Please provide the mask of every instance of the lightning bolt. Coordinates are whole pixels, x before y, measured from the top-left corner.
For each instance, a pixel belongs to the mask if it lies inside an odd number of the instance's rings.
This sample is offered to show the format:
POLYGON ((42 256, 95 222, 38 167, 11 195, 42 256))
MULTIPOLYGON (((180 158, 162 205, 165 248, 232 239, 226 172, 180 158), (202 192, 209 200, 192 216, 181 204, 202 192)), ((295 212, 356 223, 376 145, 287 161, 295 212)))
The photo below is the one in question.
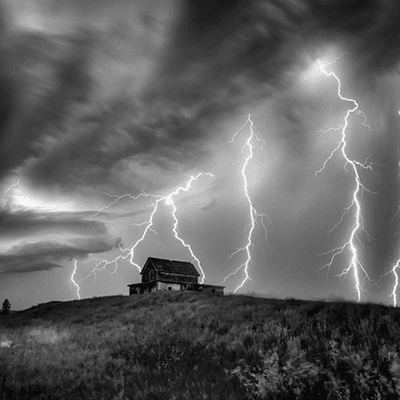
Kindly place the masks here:
POLYGON ((342 246, 334 248, 323 254, 326 255, 332 254, 329 262, 320 268, 320 270, 327 268, 327 274, 336 257, 344 252, 345 249, 349 248, 351 253, 351 259, 349 265, 339 274, 334 276, 342 278, 352 270, 354 276, 358 302, 361 300, 361 291, 364 291, 363 286, 365 279, 371 280, 363 265, 359 259, 357 249, 355 242, 357 240, 361 244, 360 240, 357 233, 360 229, 365 232, 370 240, 372 240, 364 227, 364 220, 362 215, 359 194, 363 194, 364 190, 370 193, 374 193, 367 189, 361 182, 359 173, 357 167, 374 172, 372 169, 372 163, 367 164, 369 156, 363 164, 350 158, 346 151, 347 142, 346 141, 346 132, 349 122, 349 116, 354 113, 364 116, 363 125, 372 131, 372 130, 366 122, 366 115, 359 109, 359 105, 356 100, 344 97, 341 91, 341 81, 333 71, 327 72, 325 67, 334 63, 340 56, 333 61, 326 64, 322 64, 319 59, 317 60, 321 70, 326 76, 334 78, 337 83, 337 95, 341 100, 354 104, 347 112, 344 119, 344 123, 337 128, 330 128, 322 132, 335 131, 341 131, 341 139, 339 143, 323 164, 322 168, 315 173, 316 176, 323 171, 336 152, 340 151, 345 161, 344 169, 349 165, 353 171, 355 179, 355 187, 350 204, 345 208, 340 220, 331 230, 330 233, 342 222, 345 216, 350 210, 355 209, 354 220, 349 238, 342 246), (364 275, 363 285, 360 281, 360 269, 364 275))
POLYGON ((390 272, 394 274, 395 278, 395 283, 393 287, 392 293, 391 293, 390 297, 393 297, 393 304, 395 308, 397 305, 397 296, 396 294, 398 286, 399 280, 399 278, 396 271, 397 268, 400 268, 400 260, 399 258, 397 262, 390 272))
POLYGON ((396 294, 399 282, 399 277, 396 271, 396 270, 400 268, 400 258, 399 258, 396 263, 392 268, 392 269, 387 272, 381 276, 379 280, 376 282, 378 283, 385 277, 389 274, 393 274, 395 279, 392 292, 392 293, 388 296, 393 298, 393 306, 397 308, 397 296, 396 294))
POLYGON ((80 287, 76 281, 74 279, 78 266, 77 265, 77 260, 74 260, 74 268, 73 272, 71 276, 71 281, 74 285, 76 288, 77 292, 77 296, 79 300, 81 299, 80 294, 80 287))
MULTIPOLYGON (((399 258, 393 267, 389 271, 382 275, 378 281, 376 282, 378 283, 385 277, 389 274, 393 274, 394 276, 394 282, 393 289, 390 295, 388 296, 393 298, 393 306, 397 308, 397 295, 396 295, 398 287, 399 281, 399 277, 396 270, 400 268, 400 258, 399 258)), ((400 206, 399 206, 397 211, 393 217, 391 221, 392 222, 394 221, 399 214, 400 210, 400 206)), ((395 236, 400 234, 398 231, 396 234, 395 232, 395 236)), ((400 160, 398 164, 400 167, 400 160)))
MULTIPOLYGON (((77 262, 78 261, 74 260, 74 269, 70 279, 72 283, 73 283, 77 290, 77 296, 79 300, 80 298, 80 288, 74 278, 77 270, 77 262)), ((13 188, 19 185, 20 181, 20 179, 18 179, 17 182, 9 186, 7 190, 6 190, 4 194, 6 194, 13 188)))
MULTIPOLYGON (((143 190, 138 196, 133 196, 129 194, 125 194, 120 196, 106 194, 115 199, 106 206, 99 209, 97 213, 92 216, 93 217, 97 215, 102 211, 110 207, 115 204, 120 200, 127 197, 136 200, 141 197, 150 198, 156 200, 150 205, 152 211, 148 220, 141 223, 132 224, 140 228, 144 227, 142 234, 138 240, 134 243, 132 247, 124 249, 118 244, 119 250, 124 253, 110 261, 102 259, 91 259, 95 261, 95 266, 91 271, 89 275, 77 282, 72 279, 77 269, 75 268, 71 279, 78 287, 80 282, 87 280, 89 277, 94 276, 94 285, 97 277, 97 272, 103 270, 110 265, 114 265, 115 269, 110 275, 117 273, 119 260, 129 260, 130 264, 137 268, 140 272, 140 266, 134 262, 134 256, 137 246, 144 240, 149 230, 156 234, 158 233, 153 229, 153 219, 158 210, 159 204, 163 202, 171 208, 171 212, 174 222, 172 230, 176 239, 186 248, 188 249, 191 255, 196 262, 201 273, 201 284, 205 279, 205 274, 199 259, 195 256, 191 246, 184 241, 179 235, 179 222, 176 215, 177 208, 173 198, 181 192, 188 192, 191 188, 194 181, 204 175, 214 177, 212 173, 198 173, 197 175, 191 176, 185 185, 177 188, 166 196, 156 195, 147 193, 143 190)), ((78 298, 79 296, 79 288, 78 290, 78 298)))
POLYGON ((19 185, 20 181, 20 179, 18 179, 17 182, 9 186, 8 188, 4 193, 5 195, 13 188, 19 185))
POLYGON ((250 133, 242 149, 242 153, 248 152, 242 165, 241 174, 243 179, 245 196, 248 202, 250 219, 250 227, 247 238, 247 242, 245 246, 241 248, 239 248, 228 257, 231 258, 235 255, 241 252, 246 252, 246 259, 235 271, 227 275, 221 283, 225 283, 228 278, 237 274, 242 268, 244 271, 245 277, 239 285, 235 288, 234 293, 236 293, 248 280, 252 280, 249 275, 249 264, 251 260, 251 251, 254 247, 252 240, 252 236, 256 224, 263 227, 265 234, 265 239, 267 243, 267 229, 265 223, 266 218, 271 224, 271 222, 267 215, 262 213, 258 213, 251 200, 248 190, 248 184, 246 170, 250 160, 253 158, 253 141, 255 140, 262 143, 261 148, 266 142, 258 137, 253 130, 253 123, 251 119, 250 113, 244 125, 243 124, 228 143, 233 143, 237 135, 250 123, 250 133))

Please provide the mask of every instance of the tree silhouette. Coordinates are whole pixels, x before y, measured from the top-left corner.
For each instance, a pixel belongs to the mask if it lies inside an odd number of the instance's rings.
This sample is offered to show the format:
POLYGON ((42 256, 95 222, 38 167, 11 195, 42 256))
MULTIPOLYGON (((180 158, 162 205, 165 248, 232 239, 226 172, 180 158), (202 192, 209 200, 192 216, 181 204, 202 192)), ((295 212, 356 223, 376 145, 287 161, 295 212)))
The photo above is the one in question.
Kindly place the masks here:
POLYGON ((8 299, 5 299, 2 305, 1 313, 4 315, 8 315, 11 307, 11 305, 8 299))

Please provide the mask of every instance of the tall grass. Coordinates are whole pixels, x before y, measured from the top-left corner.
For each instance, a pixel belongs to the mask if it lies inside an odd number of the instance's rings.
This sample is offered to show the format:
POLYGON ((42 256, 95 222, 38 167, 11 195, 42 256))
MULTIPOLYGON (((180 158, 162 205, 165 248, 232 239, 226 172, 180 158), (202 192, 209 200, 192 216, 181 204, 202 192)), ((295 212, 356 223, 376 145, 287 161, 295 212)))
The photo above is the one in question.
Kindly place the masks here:
POLYGON ((52 302, 0 318, 0 339, 13 340, 14 346, 10 348, 0 348, 0 399, 163 399, 311 399, 400 399, 400 311, 389 307, 367 304, 309 302, 305 301, 264 299, 242 296, 230 296, 218 297, 206 294, 182 292, 163 292, 128 297, 118 296, 67 302, 52 302))

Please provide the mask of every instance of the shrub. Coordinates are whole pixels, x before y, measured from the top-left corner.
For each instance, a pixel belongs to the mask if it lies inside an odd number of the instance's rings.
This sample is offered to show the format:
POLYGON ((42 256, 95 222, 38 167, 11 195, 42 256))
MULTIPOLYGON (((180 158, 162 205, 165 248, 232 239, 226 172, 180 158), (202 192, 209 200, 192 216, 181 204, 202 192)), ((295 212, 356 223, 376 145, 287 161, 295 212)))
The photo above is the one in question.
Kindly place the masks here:
POLYGON ((11 307, 11 304, 8 299, 5 299, 2 305, 2 307, 1 311, 2 315, 8 315, 10 311, 11 307))

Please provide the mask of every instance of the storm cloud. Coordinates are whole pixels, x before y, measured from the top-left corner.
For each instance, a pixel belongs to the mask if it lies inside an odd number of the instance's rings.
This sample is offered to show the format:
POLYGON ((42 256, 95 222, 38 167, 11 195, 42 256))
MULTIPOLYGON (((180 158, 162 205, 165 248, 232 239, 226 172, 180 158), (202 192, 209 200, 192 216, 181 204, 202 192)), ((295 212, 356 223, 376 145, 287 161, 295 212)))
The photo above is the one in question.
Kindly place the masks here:
POLYGON ((44 231, 49 232, 61 232, 87 236, 94 235, 100 236, 108 234, 108 230, 104 223, 97 221, 87 219, 89 213, 84 213, 36 212, 27 210, 17 211, 12 211, 4 209, 0 211, 0 237, 5 238, 19 237, 23 235, 30 235, 44 231))
POLYGON ((398 61, 400 45, 399 3, 394 0, 355 0, 344 3, 325 0, 280 2, 271 0, 259 1, 192 1, 187 0, 156 7, 156 3, 147 8, 142 2, 103 2, 89 6, 80 1, 69 2, 63 7, 53 0, 46 9, 34 1, 36 29, 25 27, 23 2, 18 2, 20 8, 8 4, 3 13, 11 18, 3 17, 0 52, 2 63, 0 82, 1 87, 0 178, 20 165, 34 183, 50 187, 69 188, 106 183, 124 174, 130 162, 159 165, 166 169, 175 167, 177 162, 194 165, 207 155, 207 138, 214 134, 219 121, 260 100, 272 96, 275 91, 289 83, 294 72, 304 64, 305 54, 316 52, 324 46, 334 44, 354 55, 354 67, 361 76, 369 76, 395 67, 398 61), (59 23, 61 32, 54 32, 48 22, 53 16, 59 23))
POLYGON ((62 266, 62 261, 70 261, 74 259, 85 259, 90 254, 106 252, 115 248, 121 243, 120 239, 106 240, 103 238, 89 238, 83 239, 79 238, 70 240, 66 243, 61 243, 54 241, 46 241, 30 243, 26 242, 22 242, 14 246, 7 252, 0 254, 0 273, 24 273, 48 270, 62 266))

